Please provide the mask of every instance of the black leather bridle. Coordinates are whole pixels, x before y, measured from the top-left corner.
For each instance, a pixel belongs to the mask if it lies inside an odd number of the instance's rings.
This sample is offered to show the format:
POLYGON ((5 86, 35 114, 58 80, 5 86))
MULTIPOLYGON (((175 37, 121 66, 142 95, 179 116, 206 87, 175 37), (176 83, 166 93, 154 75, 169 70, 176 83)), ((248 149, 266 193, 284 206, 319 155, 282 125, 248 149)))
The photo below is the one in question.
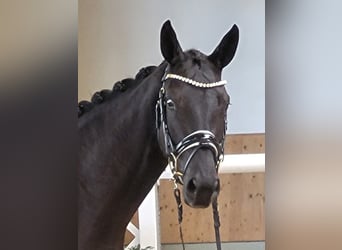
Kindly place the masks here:
MULTIPOLYGON (((220 86, 226 83, 225 81, 221 81, 214 83, 200 83, 190 79, 174 74, 168 74, 168 66, 162 79, 162 86, 159 92, 159 96, 155 107, 157 136, 159 144, 168 159, 168 164, 171 170, 175 184, 174 194, 175 196, 178 208, 178 219, 180 227, 180 233, 183 249, 185 249, 181 225, 182 221, 182 206, 180 192, 177 186, 177 183, 184 185, 183 178, 191 160, 199 149, 209 149, 213 154, 216 165, 215 167, 217 172, 221 163, 222 163, 224 156, 224 144, 227 126, 226 114, 224 120, 224 131, 223 136, 220 142, 217 141, 214 134, 210 131, 206 130, 198 130, 193 132, 186 136, 176 145, 173 141, 168 128, 166 112, 168 100, 166 96, 165 83, 168 78, 173 78, 177 80, 182 81, 201 88, 208 88, 220 86), (180 169, 178 163, 178 159, 188 150, 190 153, 182 171, 180 169)), ((219 228, 220 226, 217 201, 217 197, 215 197, 212 202, 217 250, 221 250, 219 228)))
POLYGON ((170 132, 168 128, 166 112, 168 99, 166 97, 165 83, 167 74, 166 73, 162 79, 162 86, 159 92, 159 97, 155 108, 156 116, 156 125, 158 140, 161 148, 162 148, 168 159, 168 163, 172 172, 174 180, 178 183, 183 184, 183 177, 191 160, 198 150, 203 148, 210 149, 214 158, 216 171, 218 171, 220 165, 224 157, 224 148, 225 132, 227 125, 226 115, 224 120, 225 124, 224 129, 224 133, 220 142, 217 141, 214 134, 208 130, 197 130, 186 136, 177 144, 175 144, 171 137, 170 132), (182 171, 178 165, 178 160, 182 154, 186 152, 190 150, 190 154, 182 171))

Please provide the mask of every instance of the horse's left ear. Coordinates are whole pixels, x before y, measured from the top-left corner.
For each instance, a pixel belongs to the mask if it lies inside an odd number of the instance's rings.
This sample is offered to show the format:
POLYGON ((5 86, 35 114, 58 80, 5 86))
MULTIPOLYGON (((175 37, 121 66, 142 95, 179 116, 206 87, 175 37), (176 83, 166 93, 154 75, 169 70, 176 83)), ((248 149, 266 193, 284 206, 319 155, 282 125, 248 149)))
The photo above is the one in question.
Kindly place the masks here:
POLYGON ((216 48, 211 55, 208 56, 208 59, 214 63, 219 69, 222 69, 230 63, 234 56, 236 51, 239 39, 239 30, 236 24, 234 24, 232 28, 230 30, 222 39, 219 44, 216 48))
POLYGON ((161 52, 165 60, 171 63, 174 58, 178 56, 182 56, 183 52, 181 47, 177 39, 176 33, 175 32, 171 25, 171 23, 168 19, 163 25, 161 30, 160 39, 161 52))

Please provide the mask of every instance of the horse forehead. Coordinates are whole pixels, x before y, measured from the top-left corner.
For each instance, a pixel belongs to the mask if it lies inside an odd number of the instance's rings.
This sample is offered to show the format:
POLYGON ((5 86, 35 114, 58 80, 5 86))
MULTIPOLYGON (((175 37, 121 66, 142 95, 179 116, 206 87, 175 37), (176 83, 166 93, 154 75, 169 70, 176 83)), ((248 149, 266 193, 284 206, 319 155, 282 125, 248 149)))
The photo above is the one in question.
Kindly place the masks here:
MULTIPOLYGON (((193 80, 206 83, 214 82, 219 80, 220 76, 219 72, 214 69, 212 65, 209 61, 205 59, 206 60, 201 60, 199 64, 197 64, 198 62, 197 63, 192 61, 188 62, 184 65, 183 71, 184 76, 192 79, 193 80)), ((196 60, 198 59, 193 59, 196 60)))
POLYGON ((174 101, 181 101, 182 104, 195 108, 195 106, 200 107, 204 106, 209 108, 212 104, 216 106, 217 100, 221 94, 225 94, 218 89, 220 88, 202 88, 193 86, 186 83, 180 82, 171 85, 168 98, 174 99, 174 101))

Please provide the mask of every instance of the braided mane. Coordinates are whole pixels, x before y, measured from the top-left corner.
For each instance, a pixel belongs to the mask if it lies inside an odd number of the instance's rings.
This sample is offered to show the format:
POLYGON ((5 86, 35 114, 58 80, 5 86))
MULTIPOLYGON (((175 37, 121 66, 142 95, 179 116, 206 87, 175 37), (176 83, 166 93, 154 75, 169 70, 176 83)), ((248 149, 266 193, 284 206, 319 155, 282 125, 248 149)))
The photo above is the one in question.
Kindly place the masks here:
POLYGON ((83 100, 78 103, 78 117, 79 117, 88 112, 96 105, 98 105, 109 100, 113 98, 119 93, 124 92, 128 89, 136 87, 140 82, 152 73, 157 66, 146 66, 148 67, 141 68, 134 78, 127 78, 122 80, 115 83, 114 84, 112 90, 108 89, 104 89, 100 91, 95 92, 91 98, 91 101, 89 101, 83 100))

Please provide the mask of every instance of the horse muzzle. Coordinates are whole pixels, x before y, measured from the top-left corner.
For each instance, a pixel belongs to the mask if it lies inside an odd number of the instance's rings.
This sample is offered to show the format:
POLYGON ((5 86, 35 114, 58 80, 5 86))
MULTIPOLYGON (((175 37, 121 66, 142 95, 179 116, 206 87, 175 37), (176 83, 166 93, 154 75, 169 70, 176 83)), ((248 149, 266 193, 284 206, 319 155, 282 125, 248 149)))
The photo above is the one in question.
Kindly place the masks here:
POLYGON ((217 198, 220 190, 220 183, 218 178, 200 177, 194 177, 190 179, 185 178, 184 183, 183 189, 184 201, 190 206, 196 208, 205 208, 209 206, 212 202, 214 198, 217 198))

